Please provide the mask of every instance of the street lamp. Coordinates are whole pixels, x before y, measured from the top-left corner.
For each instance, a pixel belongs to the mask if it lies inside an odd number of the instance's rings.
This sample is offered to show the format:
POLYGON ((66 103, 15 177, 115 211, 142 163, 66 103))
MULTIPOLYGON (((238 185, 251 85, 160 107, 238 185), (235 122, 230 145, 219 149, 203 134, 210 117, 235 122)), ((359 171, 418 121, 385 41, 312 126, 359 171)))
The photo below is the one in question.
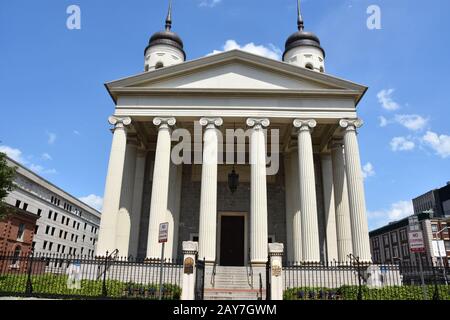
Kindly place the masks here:
MULTIPOLYGON (((439 252, 439 256, 440 260, 443 270, 443 274, 446 285, 448 284, 446 274, 446 267, 445 267, 442 255, 441 256, 440 252, 439 252)), ((438 236, 441 233, 446 230, 450 228, 449 226, 447 226, 437 232, 435 234, 436 241, 439 241, 438 236)), ((438 250, 439 251, 439 242, 437 242, 438 250)))

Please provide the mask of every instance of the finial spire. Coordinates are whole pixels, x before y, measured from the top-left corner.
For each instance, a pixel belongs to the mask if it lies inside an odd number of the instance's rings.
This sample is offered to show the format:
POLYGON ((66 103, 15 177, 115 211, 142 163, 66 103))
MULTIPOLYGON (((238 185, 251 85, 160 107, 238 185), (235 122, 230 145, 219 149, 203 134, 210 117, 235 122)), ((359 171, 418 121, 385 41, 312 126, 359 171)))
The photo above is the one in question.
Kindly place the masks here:
POLYGON ((169 0, 169 7, 167 16, 166 21, 166 26, 165 24, 166 31, 170 31, 172 26, 172 0, 169 0))
POLYGON ((303 18, 301 12, 301 7, 300 0, 298 0, 297 7, 298 5, 298 19, 297 23, 298 25, 298 29, 299 31, 303 31, 304 29, 304 23, 303 18))

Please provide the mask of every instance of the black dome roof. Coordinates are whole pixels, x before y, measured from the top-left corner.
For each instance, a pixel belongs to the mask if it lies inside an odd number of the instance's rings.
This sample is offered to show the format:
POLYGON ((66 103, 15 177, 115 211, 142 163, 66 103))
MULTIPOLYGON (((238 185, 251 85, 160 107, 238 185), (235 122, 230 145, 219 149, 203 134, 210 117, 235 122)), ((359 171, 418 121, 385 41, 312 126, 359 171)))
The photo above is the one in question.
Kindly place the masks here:
POLYGON ((284 56, 290 50, 297 47, 304 46, 312 46, 317 48, 322 51, 322 52, 325 57, 325 52, 323 48, 321 46, 319 38, 313 33, 311 32, 307 32, 302 29, 300 29, 300 30, 291 35, 287 40, 285 46, 285 51, 283 55, 284 56))
POLYGON ((154 46, 159 45, 165 45, 172 46, 182 51, 185 58, 186 58, 186 55, 183 49, 183 42, 179 36, 179 35, 169 30, 165 30, 165 31, 156 32, 156 33, 152 35, 149 41, 149 43, 145 50, 145 53, 150 47, 154 46))

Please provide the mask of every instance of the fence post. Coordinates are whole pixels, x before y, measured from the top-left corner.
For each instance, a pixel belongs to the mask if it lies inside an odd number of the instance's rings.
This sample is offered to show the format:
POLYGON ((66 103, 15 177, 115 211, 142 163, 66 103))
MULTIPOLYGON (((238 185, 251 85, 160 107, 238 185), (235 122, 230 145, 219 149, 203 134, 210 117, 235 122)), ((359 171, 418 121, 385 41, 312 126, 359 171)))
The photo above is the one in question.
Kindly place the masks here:
POLYGON ((182 244, 183 253, 184 257, 183 264, 183 270, 182 293, 181 300, 195 300, 195 289, 196 271, 195 258, 198 251, 198 243, 190 241, 184 241, 182 244))
POLYGON ((31 277, 32 271, 32 266, 34 258, 34 250, 31 250, 31 254, 32 255, 28 256, 28 273, 27 278, 26 289, 25 294, 30 295, 32 294, 33 290, 31 277))
POLYGON ((269 252, 271 271, 270 278, 271 276, 271 283, 270 287, 271 291, 271 300, 283 300, 283 280, 282 263, 282 259, 284 251, 284 244, 280 243, 269 243, 269 252))
POLYGON ((357 263, 358 281, 358 293, 357 300, 362 300, 362 288, 361 279, 362 275, 361 273, 360 262, 359 257, 355 257, 356 263, 357 263))
POLYGON ((106 277, 107 269, 109 254, 110 253, 106 252, 105 261, 104 271, 103 275, 102 290, 102 295, 103 297, 107 297, 106 277))

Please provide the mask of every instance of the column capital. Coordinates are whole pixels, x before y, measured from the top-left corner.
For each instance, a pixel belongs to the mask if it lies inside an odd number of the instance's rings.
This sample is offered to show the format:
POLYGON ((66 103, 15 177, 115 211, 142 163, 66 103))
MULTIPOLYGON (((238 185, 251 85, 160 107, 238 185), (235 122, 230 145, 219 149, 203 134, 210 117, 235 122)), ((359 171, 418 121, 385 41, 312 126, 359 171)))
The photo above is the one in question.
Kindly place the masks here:
POLYGON ((193 254, 195 255, 198 251, 198 242, 190 241, 183 241, 182 244, 182 250, 184 254, 193 254))
POLYGON ((206 126, 206 129, 214 129, 223 125, 223 119, 219 117, 213 118, 206 117, 202 117, 199 121, 200 125, 202 126, 206 126))
POLYGON ((252 127, 254 127, 255 130, 259 130, 269 126, 270 124, 270 120, 267 118, 248 118, 246 121, 247 126, 252 127))
POLYGON ((295 119, 293 122, 294 127, 299 129, 299 131, 310 131, 317 126, 317 124, 316 120, 312 119, 295 119))
POLYGON ((356 131, 356 129, 362 127, 363 123, 364 124, 363 120, 359 119, 341 119, 339 123, 340 127, 345 129, 347 131, 356 131))
POLYGON ((132 121, 130 117, 121 117, 111 116, 107 119, 110 124, 115 126, 114 129, 123 128, 130 125, 132 121))
POLYGON ((167 117, 169 118, 161 117, 156 117, 153 119, 153 123, 154 125, 159 127, 159 129, 168 129, 171 127, 175 126, 176 122, 176 119, 173 117, 167 117))

